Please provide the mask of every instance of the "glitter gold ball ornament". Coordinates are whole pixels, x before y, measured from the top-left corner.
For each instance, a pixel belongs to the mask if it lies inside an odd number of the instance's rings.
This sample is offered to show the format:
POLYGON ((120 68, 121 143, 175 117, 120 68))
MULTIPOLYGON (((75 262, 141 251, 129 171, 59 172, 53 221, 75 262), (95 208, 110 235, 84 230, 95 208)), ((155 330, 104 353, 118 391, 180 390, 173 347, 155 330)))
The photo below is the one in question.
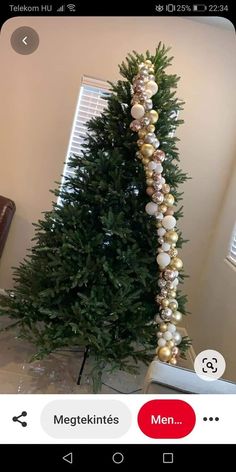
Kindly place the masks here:
MULTIPOLYGON (((175 202, 174 197, 172 194, 168 193, 169 194, 165 194, 165 196, 164 200, 165 204, 169 207, 173 206, 174 202, 175 202)), ((143 155, 142 149, 141 147, 141 151, 143 155)))
POLYGON ((183 263, 181 259, 176 257, 172 259, 171 262, 171 266, 175 269, 179 271, 180 270, 183 268, 183 263))
POLYGON ((152 198, 154 202, 159 204, 163 202, 163 198, 164 198, 162 193, 159 191, 157 192, 155 192, 152 196, 152 198))
POLYGON ((167 324, 163 323, 161 323, 159 327, 159 331, 163 333, 167 331, 168 328, 167 324))
POLYGON ((165 204, 161 204, 159 207, 159 211, 163 213, 164 214, 165 214, 167 210, 167 206, 165 204))
POLYGON ((155 126, 151 124, 147 126, 147 131, 153 133, 154 133, 155 129, 155 126))
POLYGON ((163 299, 161 303, 161 305, 163 308, 167 308, 169 305, 169 300, 167 299, 163 299))
POLYGON ((165 183, 164 185, 163 183, 163 193, 168 194, 170 191, 170 186, 169 185, 165 183))
POLYGON ((154 147, 150 144, 143 144, 141 147, 141 152, 144 157, 151 157, 154 151, 154 147))
POLYGON ((148 178, 152 178, 153 174, 153 171, 149 170, 148 170, 144 173, 146 173, 146 177, 148 178))
POLYGON ((172 353, 171 354, 171 349, 165 346, 164 347, 160 347, 157 353, 158 357, 161 361, 166 362, 170 360, 172 353))
POLYGON ((154 188, 152 187, 147 187, 146 191, 147 195, 151 197, 152 196, 154 192, 154 188))
POLYGON ((178 250, 175 248, 171 248, 169 252, 169 255, 173 258, 177 256, 178 254, 178 250))
POLYGON ((138 132, 138 135, 140 139, 144 139, 147 133, 147 131, 146 130, 142 128, 142 130, 141 128, 138 132))
POLYGON ((168 292, 170 297, 173 298, 177 297, 176 296, 176 291, 175 290, 171 290, 168 292))
POLYGON ((139 104, 135 104, 131 109, 131 114, 133 118, 138 120, 142 118, 144 116, 145 112, 145 110, 143 106, 139 104))
POLYGON ((168 341, 167 341, 166 345, 171 349, 173 349, 173 348, 175 345, 174 341, 172 339, 168 341))
POLYGON ((178 311, 177 311, 172 314, 172 318, 171 319, 172 323, 177 324, 181 322, 182 320, 182 313, 181 313, 178 311))
POLYGON ((171 312, 177 311, 178 305, 177 301, 172 301, 169 303, 169 308, 173 311, 171 312))
POLYGON ((148 165, 149 161, 149 158, 145 157, 142 156, 142 161, 143 165, 146 165, 144 166, 148 165))
POLYGON ((152 186, 154 182, 153 179, 149 179, 151 178, 147 179, 146 178, 146 183, 148 187, 152 186))
POLYGON ((177 363, 177 361, 175 357, 171 357, 169 361, 170 364, 172 365, 176 365, 177 363))
POLYGON ((155 124, 158 120, 159 116, 157 112, 155 110, 151 110, 148 114, 148 116, 150 120, 151 124, 155 124))
POLYGON ((169 243, 169 244, 176 243, 178 240, 178 235, 176 231, 172 230, 168 231, 167 231, 164 237, 165 237, 165 241, 169 243))

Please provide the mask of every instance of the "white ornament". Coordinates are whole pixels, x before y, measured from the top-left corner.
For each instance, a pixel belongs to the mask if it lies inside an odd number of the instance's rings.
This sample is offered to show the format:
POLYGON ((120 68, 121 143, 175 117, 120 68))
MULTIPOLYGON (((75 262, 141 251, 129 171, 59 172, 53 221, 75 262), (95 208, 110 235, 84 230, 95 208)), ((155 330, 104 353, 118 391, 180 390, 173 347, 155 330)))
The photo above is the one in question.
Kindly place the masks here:
POLYGON ((148 215, 154 215, 158 210, 158 206, 157 204, 153 202, 149 202, 147 205, 146 203, 145 210, 148 215))
POLYGON ((173 282, 172 281, 173 288, 178 287, 176 286, 180 283, 179 282, 178 278, 175 278, 173 282))
POLYGON ((165 178, 162 177, 161 179, 161 183, 164 184, 165 184, 166 180, 165 182, 165 178))
POLYGON ((152 96, 156 94, 158 90, 158 84, 157 86, 156 82, 152 81, 148 81, 150 82, 147 82, 146 87, 146 89, 151 91, 152 92, 152 96))
POLYGON ((160 338, 157 343, 159 347, 164 347, 166 344, 166 339, 160 338))
POLYGON ((177 330, 173 335, 173 340, 174 340, 176 345, 179 345, 181 343, 182 339, 182 338, 179 332, 177 330))
POLYGON ((172 337, 172 333, 168 330, 167 331, 163 333, 163 336, 164 340, 169 341, 171 340, 173 336, 172 337))
POLYGON ((170 323, 168 323, 168 331, 173 334, 173 332, 174 334, 176 330, 176 326, 174 324, 170 323))
MULTIPOLYGON (((170 245, 169 243, 163 243, 161 247, 164 252, 168 252, 169 251, 171 246, 170 245)), ((164 220, 166 218, 163 218, 163 222, 164 220)))
POLYGON ((148 169, 151 171, 156 170, 156 169, 158 165, 158 163, 154 161, 150 161, 148 165, 148 169))
POLYGON ((146 89, 145 92, 148 98, 151 98, 153 95, 152 91, 150 89, 146 89))
POLYGON ((159 266, 164 268, 169 265, 171 259, 169 255, 167 253, 163 252, 164 253, 159 253, 156 258, 156 260, 159 266))
POLYGON ((131 109, 131 113, 132 117, 136 119, 140 119, 144 116, 145 112, 145 110, 143 106, 139 104, 135 104, 131 109))
POLYGON ((163 166, 159 163, 157 163, 157 165, 155 169, 155 171, 157 174, 161 174, 163 171, 163 166))
POLYGON ((160 212, 158 212, 155 216, 157 220, 162 220, 163 218, 163 214, 160 212))
POLYGON ((157 337, 158 339, 162 338, 163 334, 164 333, 158 332, 157 333, 157 337))
POLYGON ((162 236, 161 237, 165 235, 166 231, 164 228, 158 228, 157 232, 158 236, 162 236))
POLYGON ((176 225, 176 221, 175 217, 171 215, 168 215, 164 217, 162 223, 163 227, 167 230, 172 230, 176 225))

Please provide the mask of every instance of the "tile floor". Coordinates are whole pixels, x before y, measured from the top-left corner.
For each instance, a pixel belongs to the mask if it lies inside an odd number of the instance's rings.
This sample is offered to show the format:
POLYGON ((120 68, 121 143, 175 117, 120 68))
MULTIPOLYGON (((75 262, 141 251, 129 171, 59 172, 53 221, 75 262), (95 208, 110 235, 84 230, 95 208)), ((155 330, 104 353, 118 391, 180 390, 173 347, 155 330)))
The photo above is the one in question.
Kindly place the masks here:
MULTIPOLYGON (((14 394, 18 393, 22 394, 33 393, 38 394, 42 393, 53 394, 82 394, 93 393, 91 383, 89 379, 88 373, 91 368, 91 364, 92 360, 88 358, 80 386, 76 385, 79 370, 81 365, 83 353, 64 350, 53 353, 43 360, 30 363, 29 360, 34 353, 34 347, 25 341, 17 338, 13 330, 0 333, 0 393, 14 394)), ((144 383, 144 378, 148 367, 140 363, 139 370, 139 375, 132 375, 120 371, 113 375, 104 374, 103 379, 104 384, 100 393, 107 394, 113 394, 120 393, 110 387, 127 394, 137 390, 139 391, 134 393, 140 393, 144 383)), ((0 327, 3 327, 6 320, 0 318, 0 327)))

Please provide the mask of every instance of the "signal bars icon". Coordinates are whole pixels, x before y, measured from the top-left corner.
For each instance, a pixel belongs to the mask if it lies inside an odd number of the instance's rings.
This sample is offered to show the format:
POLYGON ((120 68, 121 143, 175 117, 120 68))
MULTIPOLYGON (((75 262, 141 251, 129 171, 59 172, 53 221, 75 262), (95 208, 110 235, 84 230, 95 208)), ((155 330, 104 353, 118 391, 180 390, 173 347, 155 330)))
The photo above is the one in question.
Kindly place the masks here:
POLYGON ((64 12, 65 10, 65 5, 63 5, 57 9, 57 12, 64 12))

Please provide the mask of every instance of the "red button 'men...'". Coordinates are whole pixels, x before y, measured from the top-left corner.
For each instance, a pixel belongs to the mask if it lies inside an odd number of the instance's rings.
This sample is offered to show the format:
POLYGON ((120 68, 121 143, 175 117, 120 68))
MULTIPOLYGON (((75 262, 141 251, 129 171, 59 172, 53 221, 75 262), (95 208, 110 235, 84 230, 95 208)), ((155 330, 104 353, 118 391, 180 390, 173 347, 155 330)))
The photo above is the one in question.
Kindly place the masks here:
POLYGON ((195 413, 192 407, 184 401, 180 400, 151 400, 143 405, 140 410, 138 416, 138 423, 139 427, 144 434, 152 438, 181 438, 187 436, 193 429, 195 425, 196 419, 195 413))

